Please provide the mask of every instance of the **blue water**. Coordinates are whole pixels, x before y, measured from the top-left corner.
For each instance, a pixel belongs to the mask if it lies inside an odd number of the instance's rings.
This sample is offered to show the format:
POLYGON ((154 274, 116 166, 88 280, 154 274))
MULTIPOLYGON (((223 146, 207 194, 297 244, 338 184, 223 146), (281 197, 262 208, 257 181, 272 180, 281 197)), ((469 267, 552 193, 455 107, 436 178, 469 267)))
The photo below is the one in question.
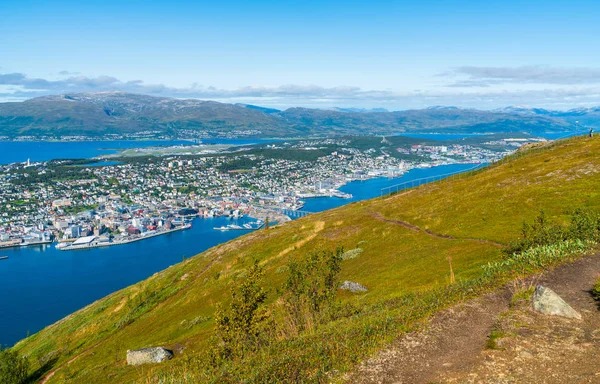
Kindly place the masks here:
MULTIPOLYGON (((247 231, 216 231, 212 228, 235 222, 226 217, 207 219, 194 219, 192 229, 176 232, 129 244, 87 250, 69 251, 58 251, 51 245, 0 250, 0 256, 10 256, 5 260, 0 260, 0 345, 11 345, 26 336, 28 332, 34 333, 86 305, 115 291, 140 281, 165 268, 181 261, 183 256, 188 257, 195 255, 209 248, 247 233, 247 231)), ((380 178, 349 183, 340 189, 345 192, 353 194, 353 199, 327 198, 308 199, 304 210, 315 212, 337 207, 351 202, 380 196, 381 188, 412 180, 466 170, 473 167, 470 163, 412 170, 401 177, 392 179, 380 178)), ((241 218, 236 223, 241 224, 252 220, 248 218, 241 218)))
POLYGON ((354 195, 351 199, 347 199, 332 197, 322 197, 305 199, 306 203, 302 209, 303 211, 312 212, 317 212, 341 206, 351 202, 363 200, 381 196, 383 188, 394 186, 409 181, 423 179, 446 174, 462 172, 477 166, 474 164, 453 164, 428 168, 418 169, 412 169, 400 177, 394 178, 380 178, 370 179, 363 181, 355 181, 347 184, 340 188, 340 191, 354 195))
MULTIPOLYGON (((141 148, 159 146, 188 145, 194 145, 194 141, 178 140, 150 140, 144 141, 122 140, 120 141, 94 141, 72 142, 62 142, 34 141, 30 142, 8 141, 0 141, 0 164, 6 164, 16 162, 25 162, 29 158, 32 162, 41 161, 46 161, 54 159, 71 159, 90 158, 102 155, 118 153, 121 150, 132 148, 141 148)), ((205 139, 200 142, 207 144, 224 144, 241 145, 265 143, 275 141, 268 139, 205 139)))
POLYGON ((147 278, 156 272, 181 261, 183 257, 190 257, 209 248, 232 239, 248 231, 215 231, 212 227, 235 223, 241 224, 252 220, 248 218, 233 220, 223 217, 209 219, 195 219, 191 229, 163 235, 145 240, 122 245, 87 250, 65 251, 56 250, 53 244, 0 250, 0 256, 9 256, 8 260, 0 260, 0 345, 11 345, 27 335, 28 331, 33 333, 90 303, 115 291, 147 278))
MULTIPOLYGON (((439 141, 460 140, 466 138, 481 136, 485 136, 487 134, 454 134, 432 133, 404 133, 397 136, 401 136, 413 138, 426 139, 435 141, 439 141)), ((579 135, 585 134, 589 132, 589 130, 584 131, 573 132, 567 131, 555 133, 543 133, 528 135, 534 137, 541 137, 549 140, 553 140, 579 135)))
POLYGON ((407 137, 412 138, 425 139, 439 141, 460 140, 464 138, 477 136, 481 136, 484 134, 454 134, 432 133, 403 133, 398 135, 399 136, 407 137))
POLYGON ((112 166, 122 164, 124 163, 117 161, 100 161, 95 163, 83 164, 80 166, 85 167, 95 167, 112 166))

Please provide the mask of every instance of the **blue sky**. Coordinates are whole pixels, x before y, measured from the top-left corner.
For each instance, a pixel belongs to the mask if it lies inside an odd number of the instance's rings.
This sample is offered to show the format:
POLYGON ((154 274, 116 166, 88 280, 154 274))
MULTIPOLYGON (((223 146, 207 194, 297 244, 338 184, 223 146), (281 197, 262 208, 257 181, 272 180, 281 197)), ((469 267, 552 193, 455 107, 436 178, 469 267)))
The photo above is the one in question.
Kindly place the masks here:
POLYGON ((120 90, 166 96, 211 99, 228 102, 245 102, 283 108, 291 106, 328 107, 336 106, 399 109, 418 108, 434 105, 454 105, 487 109, 510 105, 524 105, 562 109, 600 104, 600 3, 592 1, 375 1, 229 1, 213 2, 191 1, 55 1, 3 0, 0 4, 0 100, 9 101, 65 92, 120 90))

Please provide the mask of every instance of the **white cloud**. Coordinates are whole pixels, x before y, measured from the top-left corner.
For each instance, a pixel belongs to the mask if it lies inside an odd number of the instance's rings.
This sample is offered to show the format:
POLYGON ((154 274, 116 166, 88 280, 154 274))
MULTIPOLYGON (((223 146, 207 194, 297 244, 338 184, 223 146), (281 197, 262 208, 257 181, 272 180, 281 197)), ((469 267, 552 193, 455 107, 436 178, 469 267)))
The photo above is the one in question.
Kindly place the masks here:
POLYGON ((512 105, 529 105, 547 108, 566 109, 574 107, 597 105, 600 98, 600 86, 584 86, 578 83, 586 79, 594 79, 596 75, 595 69, 578 74, 565 70, 546 71, 537 67, 505 68, 464 67, 439 75, 455 80, 451 86, 428 91, 398 92, 390 90, 365 90, 355 86, 324 87, 316 85, 247 86, 234 89, 226 89, 194 83, 188 87, 173 87, 162 84, 148 84, 141 80, 123 81, 111 76, 86 77, 80 74, 54 80, 31 78, 22 73, 10 73, 0 74, 0 100, 7 101, 23 100, 43 95, 82 92, 120 91, 168 97, 206 99, 227 102, 249 103, 280 108, 295 106, 316 107, 384 107, 392 110, 427 107, 433 105, 452 105, 462 107, 488 109, 512 105), (555 82, 547 86, 538 85, 533 89, 515 89, 514 85, 509 89, 499 89, 497 83, 502 82, 518 83, 521 78, 555 82), (455 79, 467 75, 471 77, 464 79, 455 79))
POLYGON ((562 68, 542 66, 498 67, 488 67, 462 66, 440 74, 438 76, 455 78, 459 78, 448 86, 453 87, 488 87, 492 85, 512 83, 526 84, 580 85, 593 84, 600 83, 600 69, 583 67, 577 68, 562 68))

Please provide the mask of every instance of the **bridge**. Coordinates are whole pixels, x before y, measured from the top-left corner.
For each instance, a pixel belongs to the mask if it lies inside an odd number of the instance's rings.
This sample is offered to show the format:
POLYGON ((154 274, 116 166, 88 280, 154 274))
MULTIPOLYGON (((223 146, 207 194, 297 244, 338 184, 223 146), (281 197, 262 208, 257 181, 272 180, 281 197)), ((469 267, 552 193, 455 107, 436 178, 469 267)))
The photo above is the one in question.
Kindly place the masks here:
POLYGON ((299 210, 295 210, 280 208, 270 208, 273 210, 283 214, 291 218, 299 218, 304 217, 313 213, 315 212, 311 212, 299 210))

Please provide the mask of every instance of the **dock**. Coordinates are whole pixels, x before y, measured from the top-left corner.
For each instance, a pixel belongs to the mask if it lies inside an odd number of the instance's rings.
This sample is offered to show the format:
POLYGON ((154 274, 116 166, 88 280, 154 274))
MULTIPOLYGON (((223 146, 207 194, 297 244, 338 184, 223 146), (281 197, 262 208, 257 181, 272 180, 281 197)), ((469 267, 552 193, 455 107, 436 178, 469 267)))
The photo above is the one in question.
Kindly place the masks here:
POLYGON ((192 227, 191 224, 185 224, 185 225, 172 229, 164 231, 154 233, 150 235, 137 237, 136 238, 128 239, 117 241, 92 241, 89 243, 78 245, 68 245, 61 247, 56 248, 62 251, 77 250, 88 249, 113 246, 127 244, 134 242, 148 239, 154 237, 178 231, 183 230, 189 229, 192 227))

